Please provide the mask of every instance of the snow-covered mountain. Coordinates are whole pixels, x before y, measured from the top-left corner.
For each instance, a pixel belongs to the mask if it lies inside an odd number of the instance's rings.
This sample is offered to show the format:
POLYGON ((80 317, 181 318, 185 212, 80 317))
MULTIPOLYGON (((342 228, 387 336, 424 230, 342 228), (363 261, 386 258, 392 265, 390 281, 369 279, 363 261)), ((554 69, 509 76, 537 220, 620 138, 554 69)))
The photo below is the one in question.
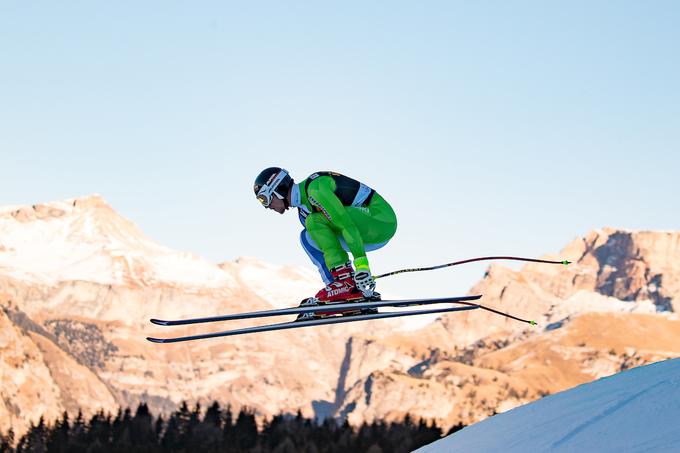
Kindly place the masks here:
POLYGON ((680 450, 680 359, 673 359, 625 371, 539 400, 467 427, 445 438, 416 450, 417 453, 438 453, 461 452, 471 453, 496 452, 617 452, 676 452, 680 450))
MULTIPOLYGON (((169 330, 149 324, 151 317, 177 318, 213 315, 289 306, 317 291, 321 284, 318 274, 310 268, 274 266, 249 257, 216 265, 197 256, 163 247, 146 237, 134 224, 116 213, 100 196, 0 209, 0 397, 0 431, 12 427, 19 433, 39 417, 54 418, 63 411, 91 413, 100 408, 115 410, 118 405, 131 406, 145 400, 155 412, 173 409, 180 400, 208 402, 214 400, 252 408, 264 415, 301 409, 306 416, 333 414, 343 393, 336 390, 349 336, 361 333, 370 335, 401 328, 401 320, 375 324, 332 326, 322 329, 305 329, 169 346, 148 343, 144 337, 191 333, 227 327, 223 324, 169 330)), ((243 327, 244 321, 229 323, 229 327, 243 327)), ((270 320, 257 320, 248 324, 264 323, 270 320)))
POLYGON ((102 284, 121 284, 145 286, 164 285, 202 289, 233 288, 235 283, 228 273, 222 272, 214 265, 188 253, 181 253, 160 245, 145 237, 136 225, 120 216, 99 196, 24 207, 0 208, 0 269, 13 277, 40 283, 53 283, 61 281, 86 281, 102 284))
MULTIPOLYGON (((540 321, 537 329, 480 311, 446 315, 423 327, 406 329, 402 319, 283 331, 174 345, 148 344, 146 336, 180 335, 227 328, 225 324, 171 329, 150 325, 147 319, 205 316, 287 306, 317 291, 321 283, 314 269, 270 265, 249 257, 217 265, 191 254, 175 251, 152 241, 98 196, 36 205, 0 208, 0 431, 13 427, 18 434, 42 414, 48 419, 80 409, 87 415, 101 408, 112 410, 146 401, 155 412, 173 409, 180 400, 205 403, 212 400, 254 408, 261 416, 300 410, 306 416, 338 416, 353 422, 399 419, 406 414, 435 420, 445 428, 458 423, 472 423, 536 399, 629 368, 680 355, 680 322, 676 313, 680 296, 680 233, 631 232, 612 229, 597 230, 572 242, 558 256, 575 262, 569 267, 528 265, 518 272, 494 264, 471 292, 483 294, 483 304, 540 321)), ((270 320, 229 322, 229 328, 257 324, 270 320)))

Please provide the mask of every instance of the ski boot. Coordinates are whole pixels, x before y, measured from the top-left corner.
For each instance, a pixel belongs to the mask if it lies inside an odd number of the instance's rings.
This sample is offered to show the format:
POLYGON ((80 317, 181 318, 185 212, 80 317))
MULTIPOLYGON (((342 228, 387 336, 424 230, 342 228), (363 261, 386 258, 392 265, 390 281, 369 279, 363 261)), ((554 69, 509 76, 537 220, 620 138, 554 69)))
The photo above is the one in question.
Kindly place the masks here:
MULTIPOLYGON (((330 272, 333 278, 333 282, 321 290, 313 297, 306 299, 301 302, 300 306, 304 306, 334 304, 356 302, 363 302, 368 300, 360 290, 358 289, 354 280, 354 272, 350 263, 348 262, 343 265, 330 269, 330 272)), ((343 310, 330 312, 304 313, 297 316, 296 321, 306 321, 316 319, 322 319, 330 316, 341 315, 346 316, 362 314, 369 314, 364 310, 372 310, 373 313, 377 313, 377 309, 347 309, 343 310)), ((380 300, 377 294, 378 299, 371 298, 370 300, 380 300)))

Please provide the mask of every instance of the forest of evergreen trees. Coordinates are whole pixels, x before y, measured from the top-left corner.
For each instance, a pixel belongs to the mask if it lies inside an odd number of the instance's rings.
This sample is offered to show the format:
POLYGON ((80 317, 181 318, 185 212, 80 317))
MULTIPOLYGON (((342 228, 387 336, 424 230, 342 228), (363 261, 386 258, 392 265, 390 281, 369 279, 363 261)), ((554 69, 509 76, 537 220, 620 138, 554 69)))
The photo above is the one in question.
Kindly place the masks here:
MULTIPOLYGON (((42 419, 18 440, 11 431, 0 437, 0 452, 23 453, 55 452, 60 453, 118 452, 122 453, 151 452, 190 452, 307 453, 343 453, 347 452, 388 453, 408 452, 439 439, 443 433, 437 426, 423 421, 415 422, 409 417, 398 423, 373 423, 354 428, 347 423, 339 424, 331 418, 320 424, 301 416, 279 415, 268 421, 259 429, 253 412, 243 408, 237 415, 215 402, 204 412, 198 404, 192 410, 185 402, 167 418, 152 416, 146 404, 141 404, 133 415, 131 410, 119 411, 116 416, 99 412, 87 421, 80 414, 72 420, 66 413, 54 423, 47 423, 42 419)), ((461 425, 453 428, 449 433, 462 429, 461 425)))

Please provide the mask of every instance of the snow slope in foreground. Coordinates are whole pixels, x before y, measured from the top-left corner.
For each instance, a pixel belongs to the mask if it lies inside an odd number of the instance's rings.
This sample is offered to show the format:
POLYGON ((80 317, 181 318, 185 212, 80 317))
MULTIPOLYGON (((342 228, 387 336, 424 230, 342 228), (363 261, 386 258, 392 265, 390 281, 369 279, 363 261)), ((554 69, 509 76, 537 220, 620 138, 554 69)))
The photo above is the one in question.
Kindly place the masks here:
POLYGON ((680 452, 680 359, 673 359, 633 369, 547 397, 472 425, 448 437, 418 449, 417 453, 464 452, 638 452, 646 451, 663 452, 680 452))

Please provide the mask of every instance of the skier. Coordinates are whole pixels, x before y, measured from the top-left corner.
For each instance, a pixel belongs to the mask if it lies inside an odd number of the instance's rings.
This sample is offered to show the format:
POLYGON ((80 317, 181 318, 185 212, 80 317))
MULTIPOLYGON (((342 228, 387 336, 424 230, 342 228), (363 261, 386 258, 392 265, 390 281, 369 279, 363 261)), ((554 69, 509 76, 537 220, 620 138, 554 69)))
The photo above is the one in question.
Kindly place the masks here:
MULTIPOLYGON (((264 207, 282 214, 291 207, 297 207, 300 221, 304 227, 300 235, 301 244, 312 261, 317 267, 326 286, 312 298, 305 299, 300 305, 335 303, 369 300, 380 300, 380 295, 375 291, 376 285, 372 275, 366 253, 383 247, 395 234, 397 226, 396 216, 391 206, 375 190, 360 182, 338 173, 325 171, 315 173, 296 185, 287 170, 277 167, 271 167, 262 171, 255 180, 254 193, 264 207), (356 273, 349 258, 348 252, 352 254, 356 273)), ((309 313, 299 316, 298 320, 316 319, 341 312, 309 313)), ((376 313, 375 308, 361 311, 343 311, 342 315, 376 313)))

